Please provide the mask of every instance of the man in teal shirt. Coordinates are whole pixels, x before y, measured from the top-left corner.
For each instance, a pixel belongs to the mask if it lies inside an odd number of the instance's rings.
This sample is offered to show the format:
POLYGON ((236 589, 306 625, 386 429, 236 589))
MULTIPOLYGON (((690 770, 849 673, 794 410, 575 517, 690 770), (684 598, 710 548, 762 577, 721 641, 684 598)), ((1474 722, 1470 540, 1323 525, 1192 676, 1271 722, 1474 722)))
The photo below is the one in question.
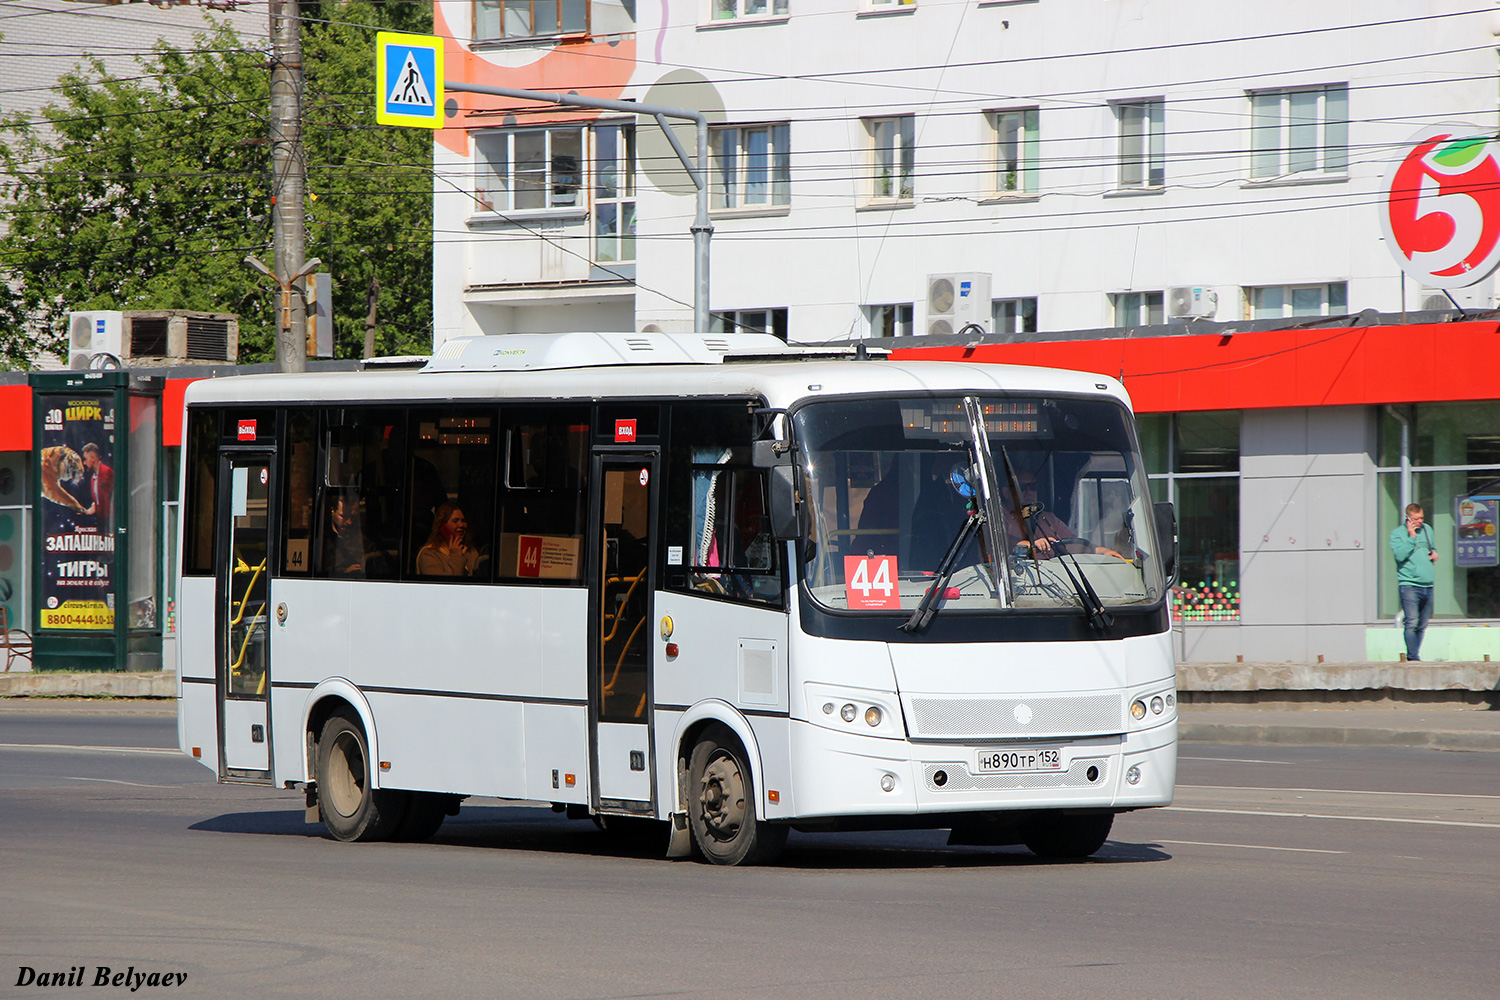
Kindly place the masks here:
POLYGON ((1406 519, 1403 525, 1393 528, 1388 542, 1396 562, 1398 587, 1404 620, 1404 634, 1408 661, 1419 661, 1420 646, 1432 611, 1437 553, 1432 543, 1431 527, 1424 525, 1424 509, 1414 502, 1405 508, 1406 519))

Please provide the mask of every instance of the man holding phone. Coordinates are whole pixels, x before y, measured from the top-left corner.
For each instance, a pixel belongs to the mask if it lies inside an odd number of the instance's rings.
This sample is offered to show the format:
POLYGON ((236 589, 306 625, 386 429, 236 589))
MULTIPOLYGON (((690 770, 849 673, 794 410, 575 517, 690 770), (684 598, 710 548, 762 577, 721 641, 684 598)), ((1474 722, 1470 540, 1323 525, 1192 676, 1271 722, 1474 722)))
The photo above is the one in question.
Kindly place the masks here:
POLYGON ((1435 574, 1434 565, 1439 557, 1432 543, 1431 527, 1424 524, 1424 510, 1419 504, 1411 503, 1405 508, 1405 523, 1392 530, 1389 541, 1392 553, 1396 561, 1398 589, 1403 613, 1407 661, 1420 661, 1419 650, 1433 609, 1435 574))

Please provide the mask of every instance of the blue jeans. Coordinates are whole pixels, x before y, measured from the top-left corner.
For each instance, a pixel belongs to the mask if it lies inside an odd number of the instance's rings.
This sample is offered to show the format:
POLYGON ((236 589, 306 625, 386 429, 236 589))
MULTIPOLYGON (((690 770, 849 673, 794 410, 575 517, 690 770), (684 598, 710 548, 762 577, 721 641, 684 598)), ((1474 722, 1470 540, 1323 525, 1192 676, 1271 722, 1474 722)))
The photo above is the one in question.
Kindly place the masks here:
POLYGON ((1398 589, 1403 613, 1405 642, 1408 661, 1419 661, 1419 651, 1433 607, 1434 597, 1434 588, 1411 585, 1400 585, 1398 589))

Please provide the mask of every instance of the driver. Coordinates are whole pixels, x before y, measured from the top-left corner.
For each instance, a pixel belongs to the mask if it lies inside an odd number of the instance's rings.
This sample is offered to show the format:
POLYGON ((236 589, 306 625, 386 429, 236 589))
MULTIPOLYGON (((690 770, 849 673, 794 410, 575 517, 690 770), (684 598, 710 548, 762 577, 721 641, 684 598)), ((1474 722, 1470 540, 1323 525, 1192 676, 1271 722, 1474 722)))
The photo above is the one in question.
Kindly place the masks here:
MULTIPOLYGON (((1004 487, 1002 503, 1005 511, 1005 525, 1008 543, 1017 554, 1040 559, 1049 559, 1060 553, 1068 540, 1079 538, 1066 522, 1050 511, 1038 506, 1038 491, 1035 473, 1017 469, 1016 477, 1020 492, 1019 503, 1013 500, 1009 486, 1004 487), (1030 530, 1031 541, 1027 541, 1027 532, 1018 518, 1018 509, 1023 511, 1029 508, 1035 512, 1025 519, 1030 530)), ((1079 539, 1077 548, 1083 551, 1126 559, 1119 551, 1103 546, 1095 546, 1086 539, 1079 539)))

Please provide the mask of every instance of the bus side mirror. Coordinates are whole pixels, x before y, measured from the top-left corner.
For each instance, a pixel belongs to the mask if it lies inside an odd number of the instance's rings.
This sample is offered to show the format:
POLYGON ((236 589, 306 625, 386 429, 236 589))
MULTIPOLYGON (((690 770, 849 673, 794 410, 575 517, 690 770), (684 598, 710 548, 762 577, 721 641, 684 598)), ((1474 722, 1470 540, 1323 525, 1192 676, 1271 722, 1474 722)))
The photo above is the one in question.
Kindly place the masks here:
POLYGON ((1153 510, 1157 540, 1160 547, 1163 570, 1168 588, 1176 584, 1178 577, 1177 554, 1177 523, 1174 506, 1171 502, 1158 502, 1153 504, 1153 510))
POLYGON ((774 538, 782 541, 800 539, 805 533, 801 509, 798 497, 795 466, 788 464, 773 466, 768 472, 769 514, 771 531, 774 538))

